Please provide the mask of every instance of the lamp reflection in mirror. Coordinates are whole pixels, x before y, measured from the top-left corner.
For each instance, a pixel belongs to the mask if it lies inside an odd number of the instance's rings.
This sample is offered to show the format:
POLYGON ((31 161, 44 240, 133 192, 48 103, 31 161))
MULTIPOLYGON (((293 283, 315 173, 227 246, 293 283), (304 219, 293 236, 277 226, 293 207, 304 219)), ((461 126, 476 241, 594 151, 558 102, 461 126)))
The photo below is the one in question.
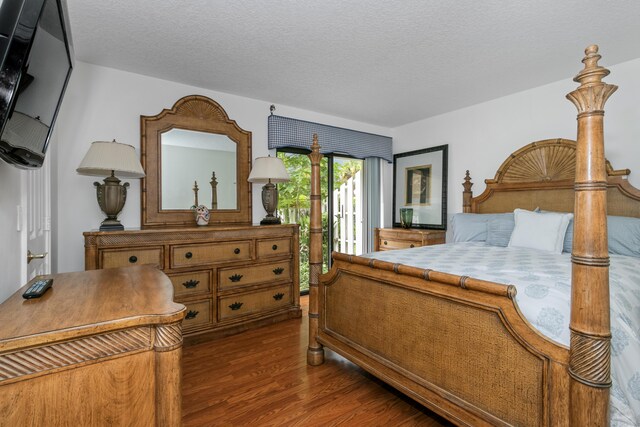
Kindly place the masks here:
POLYGON ((281 224, 280 219, 273 214, 277 210, 278 198, 278 193, 275 183, 289 181, 289 175, 281 158, 273 157, 269 156, 267 157, 259 157, 255 159, 248 181, 254 183, 266 183, 262 188, 262 203, 267 215, 259 224, 266 225, 281 224))
POLYGON ((133 146, 126 144, 119 143, 114 140, 112 142, 102 141, 93 142, 77 170, 80 175, 101 176, 108 175, 104 180, 103 184, 95 182, 98 203, 101 209, 107 216, 101 224, 100 231, 123 230, 124 227, 117 218, 124 206, 129 183, 122 183, 115 175, 125 178, 143 178, 145 174, 133 146))

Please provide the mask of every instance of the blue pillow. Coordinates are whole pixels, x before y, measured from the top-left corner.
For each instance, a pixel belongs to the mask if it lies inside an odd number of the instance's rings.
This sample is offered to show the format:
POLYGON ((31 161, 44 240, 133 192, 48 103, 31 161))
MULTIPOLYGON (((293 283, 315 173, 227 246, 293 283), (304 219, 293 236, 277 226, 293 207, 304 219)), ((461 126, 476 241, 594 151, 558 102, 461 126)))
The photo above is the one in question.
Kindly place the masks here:
POLYGON ((487 233, 487 219, 480 215, 474 214, 458 213, 453 216, 451 223, 453 231, 453 242, 485 241, 487 233))
POLYGON ((640 218, 625 217, 619 216, 608 216, 607 219, 609 253, 636 257, 640 257, 640 218))
POLYGON ((566 231, 565 236, 563 247, 563 252, 569 252, 569 254, 572 250, 573 234, 573 219, 571 219, 569 223, 566 231))
MULTIPOLYGON (((617 216, 607 216, 608 240, 609 253, 636 257, 640 257, 640 218, 617 216)), ((571 252, 573 239, 573 219, 569 224, 565 237, 563 248, 563 252, 571 252)))
POLYGON ((453 215, 452 222, 451 221, 453 232, 453 242, 483 242, 487 240, 488 228, 488 222, 495 219, 498 220, 506 218, 510 218, 513 222, 513 213, 495 214, 480 214, 458 213, 453 215))
POLYGON ((486 244, 493 246, 507 247, 509 243, 512 233, 515 227, 514 214, 504 214, 503 216, 490 219, 487 224, 487 233, 486 244))

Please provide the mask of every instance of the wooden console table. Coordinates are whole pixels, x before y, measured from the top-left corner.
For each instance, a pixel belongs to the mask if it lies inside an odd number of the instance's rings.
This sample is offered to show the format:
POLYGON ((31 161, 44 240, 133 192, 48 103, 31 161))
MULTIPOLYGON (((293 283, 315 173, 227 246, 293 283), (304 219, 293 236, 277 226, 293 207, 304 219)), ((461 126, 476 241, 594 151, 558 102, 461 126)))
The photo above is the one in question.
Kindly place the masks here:
POLYGON ((44 425, 113 426, 181 426, 181 370, 182 336, 181 324, 185 310, 184 306, 172 301, 173 287, 168 277, 154 267, 141 266, 45 276, 54 278, 53 286, 40 298, 26 301, 21 297, 28 284, 0 305, 0 426, 44 425))

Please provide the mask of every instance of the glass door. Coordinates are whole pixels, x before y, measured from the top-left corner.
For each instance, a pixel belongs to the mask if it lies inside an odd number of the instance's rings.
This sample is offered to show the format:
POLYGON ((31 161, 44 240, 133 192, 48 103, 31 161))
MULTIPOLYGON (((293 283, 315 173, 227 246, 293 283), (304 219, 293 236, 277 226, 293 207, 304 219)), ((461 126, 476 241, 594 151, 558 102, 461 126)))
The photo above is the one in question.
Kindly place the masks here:
MULTIPOLYGON (((363 186, 362 171, 364 162, 362 160, 326 155, 321 162, 321 184, 323 243, 323 273, 330 267, 330 255, 333 250, 350 254, 361 254, 363 250, 363 186)), ((282 159, 290 176, 290 181, 278 184, 278 215, 284 223, 296 223, 300 225, 300 290, 302 294, 308 293, 309 268, 310 182, 310 160, 305 153, 278 150, 277 156, 282 159)))
MULTIPOLYGON (((306 153, 288 151, 284 152, 279 150, 276 155, 282 159, 291 179, 285 183, 278 183, 278 215, 283 223, 299 224, 300 228, 299 233, 300 242, 299 253, 300 264, 299 268, 300 274, 300 294, 307 294, 309 289, 309 265, 310 189, 310 182, 311 168, 310 161, 306 153)), ((328 257, 327 222, 328 215, 327 210, 327 204, 323 202, 322 227, 324 231, 323 236, 323 272, 328 271, 328 257)), ((323 157, 321 164, 321 196, 323 201, 327 200, 328 190, 328 157, 323 157)))
POLYGON ((335 156, 330 159, 330 175, 332 179, 330 210, 332 219, 331 238, 332 245, 331 250, 348 254, 359 255, 363 253, 363 238, 364 234, 363 225, 364 210, 363 201, 363 160, 335 156))

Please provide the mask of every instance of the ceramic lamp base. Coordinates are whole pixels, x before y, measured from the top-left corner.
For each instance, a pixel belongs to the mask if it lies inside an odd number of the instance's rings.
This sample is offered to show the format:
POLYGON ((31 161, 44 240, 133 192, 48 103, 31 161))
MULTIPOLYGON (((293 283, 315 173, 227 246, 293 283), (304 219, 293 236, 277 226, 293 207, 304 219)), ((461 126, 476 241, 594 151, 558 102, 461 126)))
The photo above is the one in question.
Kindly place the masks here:
POLYGON ((267 212, 267 216, 259 223, 262 225, 272 225, 281 224, 281 219, 273 215, 277 208, 278 200, 278 193, 276 185, 270 182, 262 186, 262 202, 266 212, 267 212))
POLYGON ((100 231, 107 231, 124 230, 123 226, 117 218, 124 206, 126 200, 127 190, 129 183, 120 184, 120 180, 114 176, 113 171, 111 176, 104 179, 104 183, 94 182, 94 186, 96 187, 98 203, 101 209, 108 217, 101 222, 100 231))

